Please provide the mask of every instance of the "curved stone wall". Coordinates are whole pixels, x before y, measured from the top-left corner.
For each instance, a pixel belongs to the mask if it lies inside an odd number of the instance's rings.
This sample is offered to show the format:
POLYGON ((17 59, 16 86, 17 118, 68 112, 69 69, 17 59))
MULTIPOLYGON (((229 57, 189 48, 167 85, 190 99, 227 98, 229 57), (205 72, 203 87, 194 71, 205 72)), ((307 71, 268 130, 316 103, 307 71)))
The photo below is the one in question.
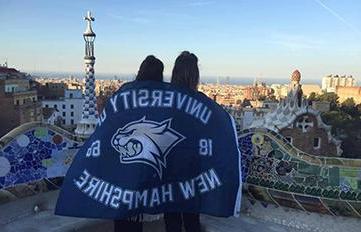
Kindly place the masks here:
POLYGON ((239 133, 239 141, 242 157, 242 171, 244 183, 244 189, 248 194, 251 201, 257 200, 262 202, 266 205, 269 203, 295 208, 309 212, 315 212, 333 215, 341 215, 346 216, 361 217, 361 160, 351 159, 320 157, 313 156, 305 153, 292 146, 288 141, 279 134, 267 129, 252 129, 243 131, 239 133))
MULTIPOLYGON (((244 188, 251 202, 259 201, 265 206, 269 203, 282 206, 290 207, 306 211, 335 215, 361 217, 361 160, 312 156, 294 147, 284 138, 279 134, 267 129, 252 129, 240 132, 238 136, 242 159, 242 171, 244 183, 244 188)), ((76 141, 74 136, 57 127, 39 123, 30 123, 17 128, 4 137, 0 139, 0 189, 11 189, 14 185, 18 187, 22 184, 51 178, 64 176, 75 154, 82 145, 82 141, 76 141)))
POLYGON ((75 141, 73 136, 67 132, 57 127, 39 123, 30 123, 19 127, 3 137, 0 141, 0 189, 14 186, 19 184, 32 182, 46 178, 60 177, 64 176, 71 163, 72 159, 79 148, 82 144, 82 142, 75 141))

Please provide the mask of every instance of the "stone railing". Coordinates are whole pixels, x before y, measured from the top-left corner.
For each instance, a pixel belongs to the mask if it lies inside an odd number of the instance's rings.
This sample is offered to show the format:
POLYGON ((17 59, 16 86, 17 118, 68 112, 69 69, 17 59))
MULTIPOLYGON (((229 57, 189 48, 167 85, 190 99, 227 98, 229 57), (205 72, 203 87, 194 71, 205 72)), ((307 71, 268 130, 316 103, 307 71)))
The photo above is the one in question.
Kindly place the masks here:
POLYGON ((243 131, 239 133, 239 141, 242 157, 242 171, 244 183, 244 189, 252 201, 258 200, 264 203, 272 203, 278 205, 299 209, 304 211, 346 216, 361 217, 361 160, 355 159, 320 157, 307 154, 291 145, 284 137, 272 131, 264 129, 254 129, 243 131))

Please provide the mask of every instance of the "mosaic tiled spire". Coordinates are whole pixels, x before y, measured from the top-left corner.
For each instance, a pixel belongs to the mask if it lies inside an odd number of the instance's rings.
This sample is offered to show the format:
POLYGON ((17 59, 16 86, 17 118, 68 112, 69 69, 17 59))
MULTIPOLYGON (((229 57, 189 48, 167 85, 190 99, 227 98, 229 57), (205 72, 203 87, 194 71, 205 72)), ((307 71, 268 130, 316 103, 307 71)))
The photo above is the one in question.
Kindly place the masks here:
POLYGON ((95 62, 94 49, 94 42, 96 35, 92 29, 91 22, 94 21, 94 17, 91 16, 91 12, 88 11, 87 15, 84 19, 87 21, 87 26, 85 31, 83 35, 85 42, 85 55, 84 59, 86 76, 85 77, 85 91, 84 93, 85 97, 82 114, 82 118, 78 124, 75 132, 78 136, 86 138, 90 136, 94 132, 97 121, 96 106, 95 84, 94 67, 95 62))

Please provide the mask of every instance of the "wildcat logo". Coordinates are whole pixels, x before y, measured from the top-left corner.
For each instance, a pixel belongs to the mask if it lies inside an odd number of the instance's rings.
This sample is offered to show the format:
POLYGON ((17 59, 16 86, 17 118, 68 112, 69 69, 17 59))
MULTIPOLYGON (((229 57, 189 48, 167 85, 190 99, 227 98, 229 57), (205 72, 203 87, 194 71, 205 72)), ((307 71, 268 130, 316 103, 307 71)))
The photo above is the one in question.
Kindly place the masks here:
POLYGON ((155 169, 159 177, 162 178, 162 174, 163 168, 166 168, 167 156, 174 146, 186 138, 185 137, 171 128, 171 118, 160 122, 146 120, 144 116, 142 119, 128 123, 123 128, 119 128, 113 136, 111 140, 111 145, 120 155, 120 162, 124 164, 137 163, 142 163, 150 166, 155 169))

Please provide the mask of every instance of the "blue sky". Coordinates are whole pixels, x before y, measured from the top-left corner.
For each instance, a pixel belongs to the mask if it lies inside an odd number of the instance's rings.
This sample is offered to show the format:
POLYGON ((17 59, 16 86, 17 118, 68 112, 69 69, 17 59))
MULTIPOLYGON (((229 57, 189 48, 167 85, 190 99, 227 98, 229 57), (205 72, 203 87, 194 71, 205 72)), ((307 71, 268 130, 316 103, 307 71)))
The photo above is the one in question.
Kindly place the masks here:
POLYGON ((22 1, 18 0, 0 0, 0 63, 7 58, 10 64, 24 71, 60 71, 83 72, 83 47, 82 33, 86 27, 83 18, 87 10, 91 9, 96 19, 93 28, 97 35, 96 42, 96 71, 103 73, 136 73, 139 65, 146 55, 153 54, 160 58, 166 65, 165 73, 170 74, 175 57, 183 50, 190 50, 198 56, 200 61, 201 75, 208 76, 253 77, 264 78, 273 77, 277 78, 288 77, 293 70, 299 68, 305 79, 318 78, 331 73, 338 74, 350 74, 356 76, 361 80, 361 1, 349 0, 239 0, 232 1, 222 0, 191 0, 187 1, 165 0, 136 1, 122 0, 115 1, 35 0, 22 1))

